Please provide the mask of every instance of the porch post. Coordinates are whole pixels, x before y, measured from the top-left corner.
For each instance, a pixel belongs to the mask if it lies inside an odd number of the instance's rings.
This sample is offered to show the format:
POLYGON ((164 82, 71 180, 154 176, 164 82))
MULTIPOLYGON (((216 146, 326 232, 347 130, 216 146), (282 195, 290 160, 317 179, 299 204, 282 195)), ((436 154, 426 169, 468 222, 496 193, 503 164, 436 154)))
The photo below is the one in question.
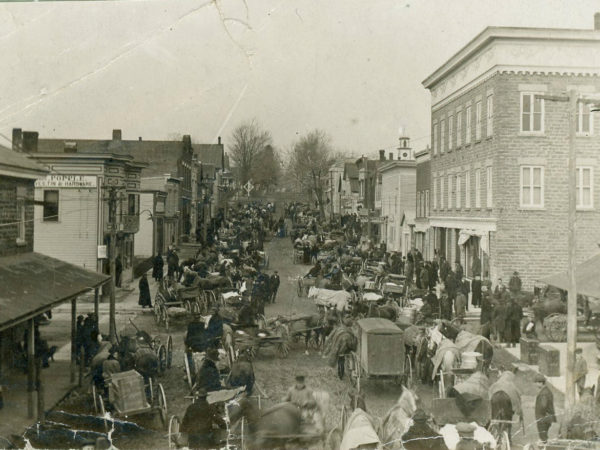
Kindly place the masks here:
POLYGON ((76 304, 77 298, 71 299, 71 361, 70 380, 71 384, 75 382, 76 370, 76 318, 77 317, 76 310, 76 304))
POLYGON ((27 368, 28 400, 28 418, 34 418, 35 410, 35 400, 34 396, 35 388, 35 372, 34 339, 34 331, 35 325, 34 318, 29 320, 29 327, 27 335, 27 368))
POLYGON ((94 311, 96 323, 96 326, 99 330, 99 289, 97 286, 94 291, 94 311))

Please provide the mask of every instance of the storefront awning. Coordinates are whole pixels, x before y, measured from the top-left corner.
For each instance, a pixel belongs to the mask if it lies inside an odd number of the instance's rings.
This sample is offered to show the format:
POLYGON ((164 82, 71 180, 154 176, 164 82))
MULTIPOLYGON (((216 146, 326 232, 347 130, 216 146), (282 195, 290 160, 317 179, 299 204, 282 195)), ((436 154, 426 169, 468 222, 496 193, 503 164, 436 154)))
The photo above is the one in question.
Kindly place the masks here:
POLYGON ((462 245, 466 244, 468 240, 472 237, 480 237, 480 247, 485 253, 489 254, 489 233, 486 231, 475 230, 469 229, 461 229, 459 233, 458 245, 462 245))
MULTIPOLYGON (((600 299, 600 253, 590 259, 576 266, 576 289, 578 294, 600 299)), ((569 287, 569 279, 567 273, 559 273, 538 280, 542 283, 553 286, 567 291, 569 287)))
POLYGON ((51 308, 101 285, 110 279, 109 276, 90 271, 54 258, 36 253, 26 253, 18 255, 10 256, 0 258, 0 284, 2 288, 0 292, 0 330, 9 328, 46 311, 51 308))

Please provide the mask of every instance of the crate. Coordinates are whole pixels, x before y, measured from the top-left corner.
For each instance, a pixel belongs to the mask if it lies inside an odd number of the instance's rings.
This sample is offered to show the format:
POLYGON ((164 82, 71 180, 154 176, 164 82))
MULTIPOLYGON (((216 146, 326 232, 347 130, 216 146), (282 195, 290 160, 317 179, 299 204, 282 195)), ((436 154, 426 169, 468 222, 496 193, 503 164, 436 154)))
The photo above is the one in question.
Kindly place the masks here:
POLYGON ((109 402, 118 412, 123 413, 130 411, 138 411, 149 407, 146 397, 144 382, 143 376, 134 370, 112 374, 109 387, 109 402))
POLYGON ((531 339, 523 337, 521 337, 520 342, 520 359, 525 363, 531 365, 537 365, 538 363, 539 340, 535 339, 531 339))
POLYGON ((560 355, 559 350, 555 348, 548 345, 538 345, 538 360, 539 370, 543 375, 551 377, 555 377, 560 376, 560 355))

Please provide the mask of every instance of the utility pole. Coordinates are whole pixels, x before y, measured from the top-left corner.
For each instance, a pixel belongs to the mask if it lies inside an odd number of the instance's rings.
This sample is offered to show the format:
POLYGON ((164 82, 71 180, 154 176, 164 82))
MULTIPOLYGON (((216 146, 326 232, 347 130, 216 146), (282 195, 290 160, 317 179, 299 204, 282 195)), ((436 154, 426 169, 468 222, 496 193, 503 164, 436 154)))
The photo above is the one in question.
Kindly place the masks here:
POLYGON ((116 328, 116 300, 115 296, 116 284, 116 260, 117 210, 117 187, 110 187, 108 195, 109 219, 110 234, 109 251, 109 267, 111 279, 110 299, 109 308, 109 334, 111 342, 115 343, 117 335, 116 328))

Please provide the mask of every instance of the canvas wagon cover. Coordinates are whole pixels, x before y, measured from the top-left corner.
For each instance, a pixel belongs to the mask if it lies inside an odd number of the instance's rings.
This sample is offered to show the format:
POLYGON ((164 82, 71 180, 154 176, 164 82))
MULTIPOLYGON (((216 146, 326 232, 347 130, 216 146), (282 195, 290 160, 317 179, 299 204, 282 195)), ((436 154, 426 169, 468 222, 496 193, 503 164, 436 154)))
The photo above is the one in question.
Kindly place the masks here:
POLYGON ((345 428, 340 450, 349 450, 358 448, 360 446, 377 444, 381 443, 379 438, 374 428, 373 422, 371 418, 366 412, 359 408, 356 408, 348 420, 345 428))

